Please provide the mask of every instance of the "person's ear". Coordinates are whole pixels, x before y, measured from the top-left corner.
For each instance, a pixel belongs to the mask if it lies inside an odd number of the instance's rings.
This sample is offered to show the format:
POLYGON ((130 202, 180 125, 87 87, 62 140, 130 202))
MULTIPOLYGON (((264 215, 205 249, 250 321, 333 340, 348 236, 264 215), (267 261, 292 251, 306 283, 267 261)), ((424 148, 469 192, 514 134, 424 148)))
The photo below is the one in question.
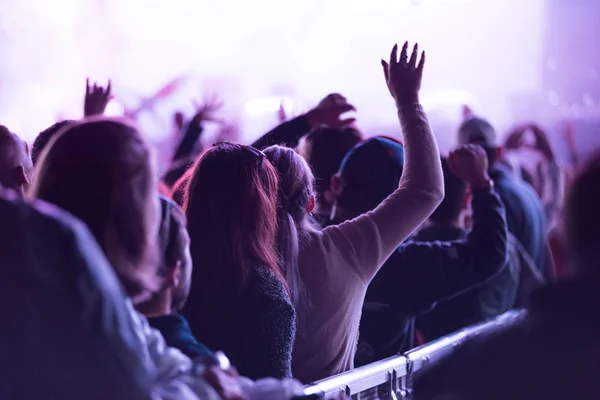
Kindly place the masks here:
POLYGON ((174 265, 168 267, 164 278, 164 283, 165 287, 169 287, 173 288, 178 287, 181 281, 182 270, 181 266, 182 264, 180 260, 174 265))
POLYGON ((504 147, 502 146, 498 146, 496 149, 496 159, 499 160, 503 160, 504 154, 504 147))
POLYGON ((311 195, 308 200, 306 208, 306 212, 309 214, 312 213, 316 206, 316 199, 314 195, 311 195))
POLYGON ((335 174, 331 177, 330 182, 330 190, 335 197, 337 198, 341 193, 341 179, 339 175, 340 174, 335 174))
POLYGON ((469 209, 471 201, 472 196, 471 191, 468 187, 467 190, 465 192, 463 203, 463 210, 469 209))
POLYGON ((15 168, 15 181, 18 185, 19 186, 26 186, 30 183, 26 173, 22 165, 20 165, 15 168))

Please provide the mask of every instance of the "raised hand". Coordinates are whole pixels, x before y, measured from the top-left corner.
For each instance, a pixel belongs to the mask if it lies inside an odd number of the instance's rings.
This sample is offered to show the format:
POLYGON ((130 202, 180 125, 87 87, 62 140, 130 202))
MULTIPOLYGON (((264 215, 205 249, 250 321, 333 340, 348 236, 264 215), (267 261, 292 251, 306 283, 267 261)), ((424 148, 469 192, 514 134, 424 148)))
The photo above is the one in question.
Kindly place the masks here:
POLYGON ((526 145, 525 140, 525 133, 529 131, 533 133, 535 141, 534 148, 541 153, 548 161, 553 162, 555 159, 555 155, 551 145, 545 132, 537 125, 532 123, 523 124, 516 127, 509 133, 505 141, 504 146, 506 149, 515 150, 520 148, 526 145))
POLYGON ((392 96, 396 102, 397 106, 418 102, 419 100, 419 94, 425 61, 425 52, 421 53, 420 59, 417 63, 418 55, 418 45, 415 43, 409 60, 408 53, 408 41, 402 47, 399 60, 398 57, 398 45, 394 46, 391 52, 389 63, 384 60, 381 61, 387 86, 392 96))
POLYGON ((529 129, 533 132, 535 139, 535 146, 538 151, 543 154, 546 159, 550 162, 554 162, 556 157, 551 144, 546 133, 539 126, 535 124, 530 124, 529 129))
POLYGON ((481 146, 472 144, 461 146, 450 152, 448 159, 448 163, 451 171, 463 180, 473 189, 489 187, 490 183, 490 179, 487 172, 488 168, 488 160, 485 151, 481 146))
POLYGON ((183 113, 179 111, 178 111, 173 114, 173 122, 177 131, 177 132, 181 132, 183 130, 185 123, 185 117, 183 113))
POLYGON ((89 77, 86 81, 86 89, 84 103, 84 116, 86 117, 96 115, 103 115, 108 103, 112 98, 110 79, 106 88, 96 84, 90 87, 89 77))
POLYGON ((340 94, 334 93, 335 94, 330 94, 320 101, 316 107, 309 111, 306 116, 312 129, 324 126, 340 129, 348 126, 354 123, 357 119, 353 118, 348 118, 342 119, 342 115, 351 111, 356 111, 355 107, 347 101, 345 97, 340 94))
POLYGON ((505 140, 504 144, 504 148, 510 150, 515 150, 521 148, 524 144, 524 134, 529 126, 525 125, 518 125, 510 131, 505 140))
POLYGON ((194 116, 191 121, 191 123, 196 124, 200 124, 207 121, 222 123, 223 121, 216 117, 216 112, 222 108, 223 104, 216 95, 207 98, 200 104, 195 101, 195 106, 197 110, 194 116))
POLYGON ((288 119, 287 115, 283 102, 280 105, 278 112, 278 117, 279 123, 283 123, 284 122, 288 119))

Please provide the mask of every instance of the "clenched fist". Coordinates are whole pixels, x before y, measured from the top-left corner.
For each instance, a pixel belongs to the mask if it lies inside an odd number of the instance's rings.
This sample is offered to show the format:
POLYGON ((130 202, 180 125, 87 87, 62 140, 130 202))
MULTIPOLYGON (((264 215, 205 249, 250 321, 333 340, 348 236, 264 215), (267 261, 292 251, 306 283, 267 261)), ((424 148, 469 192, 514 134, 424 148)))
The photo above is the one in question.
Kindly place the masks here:
POLYGON ((461 146, 449 153, 448 160, 449 166, 452 172, 462 179, 473 189, 489 187, 491 182, 488 173, 488 159, 485 151, 481 146, 472 144, 461 146))

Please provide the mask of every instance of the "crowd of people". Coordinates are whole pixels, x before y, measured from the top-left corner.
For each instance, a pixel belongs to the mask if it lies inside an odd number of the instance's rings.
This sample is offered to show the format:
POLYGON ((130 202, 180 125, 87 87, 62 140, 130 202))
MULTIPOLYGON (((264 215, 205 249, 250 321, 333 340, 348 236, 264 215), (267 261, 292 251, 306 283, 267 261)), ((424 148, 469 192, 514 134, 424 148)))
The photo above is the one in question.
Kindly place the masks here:
POLYGON ((204 123, 216 110, 215 103, 204 105, 188 123, 179 122, 182 132, 168 171, 159 175, 154 152, 132 120, 103 117, 112 89, 87 83, 83 120, 60 121, 39 134, 31 147, 6 127, 0 126, 0 212, 4 220, 0 253, 3 264, 1 310, 7 324, 2 334, 3 399, 45 398, 128 399, 302 399, 302 386, 396 354, 513 309, 525 309, 517 323, 467 343, 461 350, 421 371, 413 383, 416 398, 464 399, 501 398, 592 398, 597 390, 592 374, 598 362, 595 309, 600 291, 597 249, 599 157, 583 165, 565 190, 563 173, 544 132, 534 124, 522 125, 509 134, 505 144, 489 121, 470 114, 456 130, 456 149, 442 157, 419 97, 426 56, 407 44, 392 49, 389 61, 382 61, 384 79, 397 109, 403 138, 365 136, 356 128, 352 104, 340 94, 330 94, 307 113, 282 123, 250 145, 222 141, 203 149, 199 143, 204 123), (510 161, 504 152, 525 146, 524 135, 530 131, 548 166, 534 175, 510 161), (552 368, 568 361, 573 372, 556 380, 552 368))

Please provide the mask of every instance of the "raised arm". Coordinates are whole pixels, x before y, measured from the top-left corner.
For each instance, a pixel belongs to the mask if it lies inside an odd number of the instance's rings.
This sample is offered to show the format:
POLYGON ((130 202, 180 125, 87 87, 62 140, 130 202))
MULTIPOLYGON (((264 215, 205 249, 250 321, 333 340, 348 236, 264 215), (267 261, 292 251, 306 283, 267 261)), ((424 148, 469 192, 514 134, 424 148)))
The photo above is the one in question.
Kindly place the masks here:
POLYGON ((103 87, 95 83, 91 86, 90 85, 89 78, 86 81, 86 90, 84 100, 84 117, 103 115, 108 103, 112 98, 111 89, 111 81, 109 80, 106 88, 103 87))
POLYGON ((327 126, 337 128, 343 128, 353 123, 356 119, 352 118, 342 119, 342 115, 350 111, 355 111, 355 108, 349 103, 345 97, 339 94, 330 94, 323 99, 312 109, 305 114, 288 121, 282 123, 255 141, 251 146, 262 149, 272 145, 280 145, 293 148, 297 147, 302 137, 306 135, 312 130, 323 126, 327 126))
POLYGON ((394 46, 389 63, 382 61, 387 85, 395 101, 403 131, 403 141, 405 149, 405 163, 398 189, 374 210, 335 227, 330 227, 323 231, 339 247, 348 255, 347 259, 351 267, 355 268, 363 279, 370 280, 393 251, 417 228, 428 218, 444 197, 443 179, 440 158, 437 144, 425 114, 420 105, 418 96, 425 59, 424 54, 417 65, 418 51, 416 44, 409 60, 407 54, 407 43, 405 43, 398 61, 397 46, 394 46))
POLYGON ((397 302, 412 312, 418 312, 429 308, 433 303, 452 297, 481 284, 499 272, 506 265, 507 249, 507 230, 504 209, 499 197, 494 191, 487 173, 487 160, 485 152, 481 147, 474 145, 466 145, 451 153, 449 157, 449 163, 453 172, 467 182, 472 192, 473 227, 465 239, 451 242, 408 242, 399 248, 395 256, 397 267, 386 270, 385 274, 397 283, 397 302))
POLYGON ((207 121, 211 121, 220 123, 221 121, 215 117, 215 113, 223 106, 222 102, 215 96, 212 97, 204 101, 201 105, 197 105, 197 110, 195 115, 190 121, 184 131, 178 144, 175 149, 172 159, 172 163, 175 164, 182 161, 189 161, 196 156, 197 152, 196 151, 197 142, 203 131, 203 123, 207 121))

